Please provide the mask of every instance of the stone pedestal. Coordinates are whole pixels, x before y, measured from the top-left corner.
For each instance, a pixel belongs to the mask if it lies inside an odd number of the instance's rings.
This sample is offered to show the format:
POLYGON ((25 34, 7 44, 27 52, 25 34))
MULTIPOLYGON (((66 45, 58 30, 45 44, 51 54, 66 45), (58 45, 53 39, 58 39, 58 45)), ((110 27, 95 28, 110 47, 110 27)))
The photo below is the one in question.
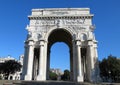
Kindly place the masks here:
POLYGON ((47 80, 43 78, 43 75, 38 75, 37 77, 37 81, 44 81, 47 80))
POLYGON ((83 76, 78 76, 77 78, 77 82, 83 82, 84 80, 83 81, 83 76))
POLYGON ((25 75, 25 80, 31 80, 32 76, 30 75, 25 75))

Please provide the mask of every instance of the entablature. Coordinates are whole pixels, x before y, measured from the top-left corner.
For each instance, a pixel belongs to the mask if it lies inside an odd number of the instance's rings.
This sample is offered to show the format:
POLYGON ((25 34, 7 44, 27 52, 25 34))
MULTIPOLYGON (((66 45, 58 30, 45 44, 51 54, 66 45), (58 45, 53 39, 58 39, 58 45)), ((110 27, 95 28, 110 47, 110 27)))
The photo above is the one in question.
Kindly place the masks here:
POLYGON ((56 19, 90 19, 95 15, 91 14, 85 14, 83 15, 79 15, 65 16, 63 15, 59 16, 51 15, 47 16, 35 15, 31 15, 27 17, 31 20, 34 19, 45 19, 49 20, 56 19))

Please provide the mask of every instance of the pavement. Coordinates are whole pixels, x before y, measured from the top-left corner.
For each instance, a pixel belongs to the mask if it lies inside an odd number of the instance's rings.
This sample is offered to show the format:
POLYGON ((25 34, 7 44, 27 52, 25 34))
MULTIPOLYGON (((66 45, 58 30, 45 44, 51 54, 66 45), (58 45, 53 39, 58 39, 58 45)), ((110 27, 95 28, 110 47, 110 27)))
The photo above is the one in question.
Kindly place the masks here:
POLYGON ((42 81, 44 82, 40 81, 42 82, 38 81, 27 81, 13 80, 0 80, 0 85, 120 85, 120 83, 96 83, 98 84, 94 83, 89 83, 87 82, 83 83, 79 83, 68 81, 42 81))

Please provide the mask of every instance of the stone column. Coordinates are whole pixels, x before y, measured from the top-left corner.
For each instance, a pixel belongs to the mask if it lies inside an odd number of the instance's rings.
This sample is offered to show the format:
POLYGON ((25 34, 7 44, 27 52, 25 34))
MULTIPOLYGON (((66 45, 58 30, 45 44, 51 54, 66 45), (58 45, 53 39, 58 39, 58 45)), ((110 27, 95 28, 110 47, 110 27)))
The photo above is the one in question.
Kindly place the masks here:
POLYGON ((95 63, 94 70, 95 70, 94 75, 94 81, 97 82, 100 80, 100 75, 99 77, 100 72, 99 67, 98 57, 97 48, 97 43, 95 43, 94 46, 94 65, 95 63))
POLYGON ((27 59, 28 55, 28 46, 25 42, 24 50, 25 49, 24 55, 23 64, 22 73, 21 80, 24 80, 24 78, 27 72, 27 61, 28 57, 27 59))
POLYGON ((37 78, 37 73, 38 65, 37 56, 34 56, 34 64, 33 69, 34 67, 33 72, 33 79, 36 80, 37 78))
POLYGON ((86 56, 84 56, 84 80, 86 80, 86 74, 87 76, 86 69, 86 56))
POLYGON ((93 78, 94 68, 94 55, 93 42, 92 41, 88 41, 87 53, 88 57, 87 55, 88 59, 87 57, 88 63, 88 80, 91 82, 93 82, 93 78))
POLYGON ((94 44, 94 48, 95 54, 95 62, 97 62, 98 56, 97 48, 97 44, 94 44))
POLYGON ((76 45, 75 43, 77 42, 73 41, 73 81, 76 81, 77 79, 77 65, 76 67, 77 63, 77 53, 76 50, 77 52, 76 45))
POLYGON ((81 42, 79 40, 76 42, 77 48, 77 82, 83 82, 82 67, 81 63, 82 65, 81 60, 81 42))
POLYGON ((48 42, 46 41, 44 41, 44 80, 48 79, 47 78, 47 48, 48 42))
POLYGON ((28 53, 27 51, 28 55, 26 57, 25 55, 27 62, 27 68, 26 71, 27 69, 26 73, 27 72, 25 76, 25 80, 32 80, 32 77, 33 65, 34 51, 34 42, 33 41, 29 41, 28 44, 28 53))
POLYGON ((45 55, 44 57, 44 41, 42 39, 40 42, 40 49, 39 62, 39 69, 38 73, 37 80, 42 81, 47 80, 43 78, 45 78, 44 73, 45 69, 44 68, 44 61, 45 63, 44 59, 45 55))
POLYGON ((47 78, 49 81, 49 77, 50 67, 50 50, 48 50, 47 55, 47 78))
POLYGON ((73 53, 71 49, 71 47, 69 53, 70 51, 70 80, 73 81, 74 80, 73 76, 74 78, 73 73, 73 53))

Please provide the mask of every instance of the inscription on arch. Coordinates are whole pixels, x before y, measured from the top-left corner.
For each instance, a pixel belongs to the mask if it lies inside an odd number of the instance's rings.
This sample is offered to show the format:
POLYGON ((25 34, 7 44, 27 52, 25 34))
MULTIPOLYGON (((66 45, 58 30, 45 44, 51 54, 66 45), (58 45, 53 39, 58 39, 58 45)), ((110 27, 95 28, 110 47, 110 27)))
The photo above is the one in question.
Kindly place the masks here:
POLYGON ((36 20, 36 23, 34 24, 39 25, 55 25, 59 22, 57 21, 62 21, 60 22, 64 25, 80 25, 84 24, 85 20, 86 19, 54 19, 56 20, 52 19, 50 20, 36 20))

